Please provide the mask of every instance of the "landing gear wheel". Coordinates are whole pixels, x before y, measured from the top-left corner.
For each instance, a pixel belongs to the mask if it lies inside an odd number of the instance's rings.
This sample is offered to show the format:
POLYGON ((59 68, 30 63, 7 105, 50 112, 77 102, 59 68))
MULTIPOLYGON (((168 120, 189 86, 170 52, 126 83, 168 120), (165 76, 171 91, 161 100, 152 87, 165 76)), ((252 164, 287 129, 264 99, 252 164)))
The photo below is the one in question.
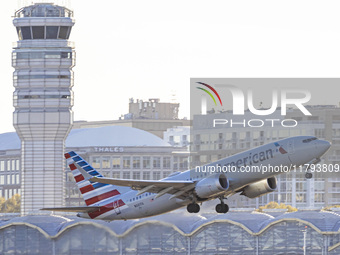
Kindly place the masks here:
POLYGON ((311 179, 313 176, 313 174, 312 173, 308 173, 308 171, 305 175, 306 180, 307 179, 311 179))
POLYGON ((219 213, 227 213, 229 210, 229 206, 227 204, 221 203, 219 204, 217 204, 215 210, 216 208, 216 212, 219 213))
POLYGON ((218 213, 222 213, 222 204, 217 204, 215 208, 216 212, 218 213))
POLYGON ((190 213, 198 213, 200 210, 200 206, 196 203, 190 203, 192 204, 188 204, 187 207, 187 211, 190 213))

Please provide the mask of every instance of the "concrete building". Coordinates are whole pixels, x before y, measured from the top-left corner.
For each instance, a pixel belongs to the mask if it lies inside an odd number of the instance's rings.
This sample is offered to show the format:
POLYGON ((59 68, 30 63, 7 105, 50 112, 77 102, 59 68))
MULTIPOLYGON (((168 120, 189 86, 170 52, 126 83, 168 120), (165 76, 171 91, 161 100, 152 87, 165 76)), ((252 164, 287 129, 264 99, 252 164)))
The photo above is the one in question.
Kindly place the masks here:
POLYGON ((191 135, 190 137, 191 131, 190 126, 180 126, 182 127, 176 126, 178 127, 175 127, 167 129, 168 130, 164 132, 163 139, 173 146, 178 147, 185 147, 190 145, 191 139, 191 135))
MULTIPOLYGON (((273 128, 270 122, 265 122, 261 128, 245 127, 241 124, 235 125, 231 127, 227 125, 221 125, 214 128, 212 125, 214 119, 224 119, 228 120, 232 119, 236 123, 242 123, 244 118, 247 120, 252 118, 248 111, 245 116, 234 116, 229 112, 207 114, 194 116, 190 137, 191 167, 206 164, 248 149, 252 148, 280 139, 292 136, 303 135, 312 135, 330 141, 332 145, 329 151, 322 158, 321 164, 331 164, 339 166, 340 162, 340 108, 335 106, 309 106, 308 109, 312 114, 312 116, 305 116, 296 110, 290 110, 287 114, 286 119, 294 119, 299 122, 297 128, 291 128, 283 127, 278 120, 273 128)), ((328 174, 314 173, 313 179, 306 179, 304 173, 296 172, 292 172, 278 176, 278 187, 277 191, 271 193, 255 199, 249 199, 243 196, 234 196, 228 199, 230 207, 258 207, 266 204, 271 201, 275 201, 301 208, 304 207, 322 207, 328 205, 340 204, 340 178, 334 174, 328 174)), ((180 126, 179 129, 173 128, 165 132, 164 136, 169 144, 176 138, 176 144, 182 144, 183 131, 180 126)), ((282 120, 279 110, 269 117, 269 118, 282 120)), ((259 115, 255 119, 262 119, 259 115)))
POLYGON ((15 110, 13 116, 14 126, 22 142, 21 147, 21 170, 22 200, 21 209, 23 214, 45 207, 55 207, 62 206, 64 202, 64 180, 63 167, 64 141, 70 130, 73 119, 73 114, 71 109, 73 105, 73 93, 71 89, 73 85, 73 76, 72 69, 74 65, 75 57, 73 44, 68 40, 74 23, 73 12, 67 8, 47 3, 38 3, 21 9, 15 12, 13 23, 16 28, 19 40, 14 47, 12 54, 12 65, 15 69, 13 76, 14 90, 14 104, 15 110))
POLYGON ((133 98, 130 98, 129 107, 129 113, 123 117, 125 118, 140 119, 168 119, 166 120, 173 119, 178 119, 179 103, 170 103, 160 102, 160 99, 156 98, 152 98, 147 101, 144 101, 138 98, 135 102, 133 98))

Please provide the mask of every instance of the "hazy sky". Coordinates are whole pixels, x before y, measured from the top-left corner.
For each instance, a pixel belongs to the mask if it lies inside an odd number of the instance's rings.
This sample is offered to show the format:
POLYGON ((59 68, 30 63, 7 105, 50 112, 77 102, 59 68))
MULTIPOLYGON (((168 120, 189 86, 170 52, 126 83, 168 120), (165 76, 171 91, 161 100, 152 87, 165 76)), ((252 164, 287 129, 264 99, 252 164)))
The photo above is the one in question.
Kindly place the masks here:
MULTIPOLYGON (((70 40, 75 42, 77 55, 75 72, 75 104, 74 108, 75 120, 102 120, 117 119, 120 115, 128 112, 128 99, 132 97, 138 99, 159 98, 163 101, 170 101, 174 97, 180 104, 180 117, 189 116, 189 91, 190 77, 340 77, 340 30, 339 1, 298 1, 294 0, 274 1, 246 1, 208 0, 136 1, 122 1, 104 0, 90 1, 72 0, 72 7, 75 14, 76 24, 73 29, 70 40)), ((0 9, 0 21, 2 34, 0 44, 0 133, 13 131, 12 120, 12 96, 13 92, 11 58, 12 42, 18 40, 12 22, 12 17, 17 6, 17 1, 5 0, 0 9)))

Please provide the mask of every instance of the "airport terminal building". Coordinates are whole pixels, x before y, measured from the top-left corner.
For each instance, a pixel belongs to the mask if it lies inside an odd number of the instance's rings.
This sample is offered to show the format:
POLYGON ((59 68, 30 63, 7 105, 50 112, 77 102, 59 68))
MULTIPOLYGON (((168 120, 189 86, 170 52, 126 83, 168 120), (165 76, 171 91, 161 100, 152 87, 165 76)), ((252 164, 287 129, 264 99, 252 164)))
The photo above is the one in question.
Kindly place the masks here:
POLYGON ((338 211, 300 211, 291 213, 270 211, 263 213, 248 211, 231 211, 226 214, 207 213, 191 214, 182 209, 177 211, 145 219, 109 222, 83 219, 74 216, 46 215, 30 215, 22 217, 10 217, 6 215, 0 217, 0 254, 51 254, 55 255, 92 254, 170 254, 195 255, 199 254, 258 255, 293 255, 297 254, 320 255, 335 255, 340 253, 340 216, 338 211))
MULTIPOLYGON (((74 129, 72 130, 66 141, 66 151, 74 150, 105 176, 108 177, 130 179, 146 179, 158 180, 166 177, 173 172, 186 170, 188 167, 188 153, 186 149, 173 147, 162 139, 148 132, 134 128, 122 126, 103 126, 105 127, 74 129)), ((0 195, 8 199, 13 195, 21 192, 21 177, 20 160, 21 156, 20 141, 16 133, 10 133, 0 134, 0 195)), ((65 164, 66 194, 66 205, 75 206, 79 205, 83 203, 72 175, 67 166, 65 164)))

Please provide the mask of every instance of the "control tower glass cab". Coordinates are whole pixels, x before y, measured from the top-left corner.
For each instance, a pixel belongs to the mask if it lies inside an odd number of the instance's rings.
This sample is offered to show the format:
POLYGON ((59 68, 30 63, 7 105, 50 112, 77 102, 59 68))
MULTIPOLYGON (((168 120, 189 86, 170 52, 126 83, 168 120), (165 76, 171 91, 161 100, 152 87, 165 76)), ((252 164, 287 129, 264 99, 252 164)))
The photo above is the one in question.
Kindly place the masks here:
POLYGON ((14 93, 13 102, 15 109, 13 116, 13 123, 22 143, 21 175, 22 189, 22 214, 26 214, 44 207, 56 207, 64 205, 64 144, 73 122, 73 114, 72 110, 73 102, 73 74, 72 69, 75 64, 75 53, 73 43, 68 41, 74 23, 73 12, 67 8, 49 3, 38 3, 33 5, 22 8, 15 13, 13 23, 16 28, 19 39, 13 49, 12 56, 12 65, 15 69, 13 76, 14 93))

